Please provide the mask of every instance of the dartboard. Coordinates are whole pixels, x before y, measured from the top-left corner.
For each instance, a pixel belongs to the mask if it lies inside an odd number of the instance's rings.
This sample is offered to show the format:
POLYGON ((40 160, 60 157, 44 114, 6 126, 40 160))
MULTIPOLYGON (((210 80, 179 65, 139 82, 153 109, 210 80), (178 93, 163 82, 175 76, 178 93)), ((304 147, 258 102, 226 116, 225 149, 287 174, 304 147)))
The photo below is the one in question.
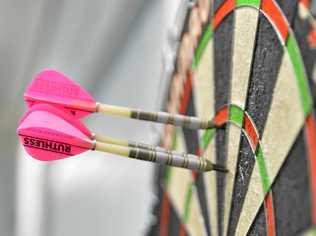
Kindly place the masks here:
POLYGON ((154 209, 156 220, 148 234, 161 235, 291 235, 315 233, 316 215, 316 127, 314 111, 316 95, 316 55, 315 22, 309 8, 310 1, 278 0, 237 0, 205 1, 184 1, 178 10, 175 25, 169 33, 169 52, 165 67, 168 83, 165 95, 165 109, 169 112, 212 119, 219 128, 206 130, 190 130, 166 126, 161 141, 164 147, 201 155, 215 163, 226 166, 228 173, 207 172, 202 174, 177 168, 158 168, 156 179, 158 201, 154 209))

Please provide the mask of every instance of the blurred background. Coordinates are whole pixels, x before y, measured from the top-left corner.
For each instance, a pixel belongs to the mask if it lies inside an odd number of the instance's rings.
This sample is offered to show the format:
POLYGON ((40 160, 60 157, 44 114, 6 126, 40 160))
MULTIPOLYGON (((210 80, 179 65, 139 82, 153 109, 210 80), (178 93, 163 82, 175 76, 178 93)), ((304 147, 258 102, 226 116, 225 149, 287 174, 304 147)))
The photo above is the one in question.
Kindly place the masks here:
MULTIPOLYGON (((97 100, 111 104, 142 108, 148 110, 156 110, 160 108, 159 102, 162 47, 164 39, 165 24, 162 20, 165 12, 165 1, 127 0, 69 0, 65 1, 33 0, 20 1, 16 0, 0 0, 0 133, 0 235, 36 236, 93 235, 143 235, 149 224, 155 220, 151 215, 151 207, 155 200, 153 184, 153 164, 135 161, 95 152, 91 152, 66 160, 49 163, 43 163, 29 157, 17 142, 16 129, 19 117, 23 114, 25 107, 22 96, 24 90, 35 74, 44 68, 55 68, 68 75, 88 90, 97 100)), ((157 143, 157 127, 141 122, 97 115, 93 115, 84 121, 90 129, 106 135, 150 143, 157 143)))
MULTIPOLYGON (((152 164, 130 160, 95 152, 89 152, 77 157, 51 163, 43 163, 30 158, 17 142, 16 131, 17 123, 25 108, 22 97, 25 88, 35 74, 44 68, 55 68, 65 73, 86 88, 97 100, 111 104, 142 108, 148 110, 159 110, 161 106, 164 83, 161 78, 162 52, 167 30, 171 23, 180 0, 167 1, 123 0, 53 0, 0 0, 0 173, 0 235, 34 236, 95 235, 143 235, 150 224, 156 220, 151 214, 151 206, 156 201, 153 183, 154 169, 152 164)), ((93 115, 84 121, 91 130, 116 137, 157 144, 160 127, 136 121, 107 117, 100 115, 93 115)))

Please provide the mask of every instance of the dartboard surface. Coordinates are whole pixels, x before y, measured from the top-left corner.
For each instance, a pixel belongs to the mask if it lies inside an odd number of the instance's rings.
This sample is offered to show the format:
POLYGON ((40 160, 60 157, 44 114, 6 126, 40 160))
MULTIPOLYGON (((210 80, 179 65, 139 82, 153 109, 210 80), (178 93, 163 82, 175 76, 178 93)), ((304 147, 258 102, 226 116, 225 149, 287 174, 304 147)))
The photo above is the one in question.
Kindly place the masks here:
POLYGON ((162 141, 164 147, 201 155, 216 163, 226 166, 229 173, 208 172, 203 174, 175 168, 158 168, 156 181, 158 202, 154 210, 157 220, 148 234, 159 235, 291 235, 315 233, 316 214, 316 127, 314 110, 316 98, 316 53, 315 22, 309 8, 310 1, 278 0, 224 0, 222 1, 198 1, 194 3, 189 2, 180 7, 178 16, 183 15, 183 20, 177 18, 178 32, 171 32, 175 42, 171 48, 176 48, 174 59, 169 62, 170 73, 165 108, 168 112, 185 114, 212 120, 221 128, 195 131, 166 126, 162 141))

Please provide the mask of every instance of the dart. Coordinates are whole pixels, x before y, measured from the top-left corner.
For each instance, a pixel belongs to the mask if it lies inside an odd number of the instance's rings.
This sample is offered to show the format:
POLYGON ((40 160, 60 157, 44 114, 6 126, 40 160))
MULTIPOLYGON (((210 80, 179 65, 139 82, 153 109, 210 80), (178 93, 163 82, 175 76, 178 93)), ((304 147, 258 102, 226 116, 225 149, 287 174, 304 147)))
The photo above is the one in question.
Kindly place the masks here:
MULTIPOLYGON (((188 157, 190 162, 191 160, 196 161, 200 159, 206 159, 203 157, 192 154, 188 154, 183 152, 178 152, 173 150, 169 150, 158 146, 155 146, 138 142, 120 139, 91 133, 91 136, 92 140, 95 140, 99 142, 107 143, 111 144, 124 146, 134 148, 142 149, 151 151, 159 153, 160 152, 164 153, 168 155, 171 155, 171 157, 184 158, 188 157)), ((208 165, 212 164, 213 168, 211 170, 215 170, 223 172, 227 172, 227 169, 219 165, 210 163, 208 165)), ((204 161, 208 162, 210 161, 206 160, 204 161)), ((205 171, 209 171, 210 170, 205 170, 205 171)))
POLYGON ((95 112, 116 116, 129 118, 179 126, 191 129, 207 129, 216 127, 212 120, 202 120, 196 117, 187 116, 183 115, 166 113, 167 112, 148 112, 137 109, 103 104, 98 102, 81 87, 69 78, 57 71, 53 70, 45 70, 40 72, 31 83, 24 94, 24 98, 28 106, 29 107, 39 103, 48 103, 58 107, 59 108, 67 111, 77 118, 81 118, 95 112))
POLYGON ((109 137, 104 137, 100 135, 93 135, 81 121, 66 113, 48 104, 39 104, 34 106, 24 115, 19 124, 17 132, 23 145, 28 153, 36 159, 44 161, 50 161, 67 158, 91 150, 101 151, 118 155, 142 160, 200 171, 209 171, 214 170, 226 172, 225 168, 212 163, 204 158, 196 156, 192 154, 181 153, 161 148, 157 149, 149 145, 141 145, 135 142, 133 143, 126 141, 109 137), (94 136, 99 139, 93 139, 94 136), (98 140, 107 141, 102 142, 98 140))

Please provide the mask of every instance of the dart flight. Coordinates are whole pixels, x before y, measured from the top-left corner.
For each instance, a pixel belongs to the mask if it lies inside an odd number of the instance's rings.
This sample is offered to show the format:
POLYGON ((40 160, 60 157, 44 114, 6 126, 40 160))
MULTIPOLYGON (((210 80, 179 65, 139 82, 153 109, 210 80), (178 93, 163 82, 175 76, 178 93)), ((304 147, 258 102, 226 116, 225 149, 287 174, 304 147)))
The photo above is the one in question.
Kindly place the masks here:
POLYGON ((81 118, 95 112, 116 116, 148 121, 179 126, 191 129, 203 129, 216 128, 212 120, 202 120, 196 117, 187 116, 176 114, 172 114, 164 112, 148 112, 130 108, 103 104, 95 101, 95 100, 90 94, 69 78, 57 71, 53 70, 44 70, 38 74, 29 86, 24 94, 24 98, 28 106, 29 107, 39 103, 48 103, 58 107, 59 108, 67 111, 77 118, 81 118))

